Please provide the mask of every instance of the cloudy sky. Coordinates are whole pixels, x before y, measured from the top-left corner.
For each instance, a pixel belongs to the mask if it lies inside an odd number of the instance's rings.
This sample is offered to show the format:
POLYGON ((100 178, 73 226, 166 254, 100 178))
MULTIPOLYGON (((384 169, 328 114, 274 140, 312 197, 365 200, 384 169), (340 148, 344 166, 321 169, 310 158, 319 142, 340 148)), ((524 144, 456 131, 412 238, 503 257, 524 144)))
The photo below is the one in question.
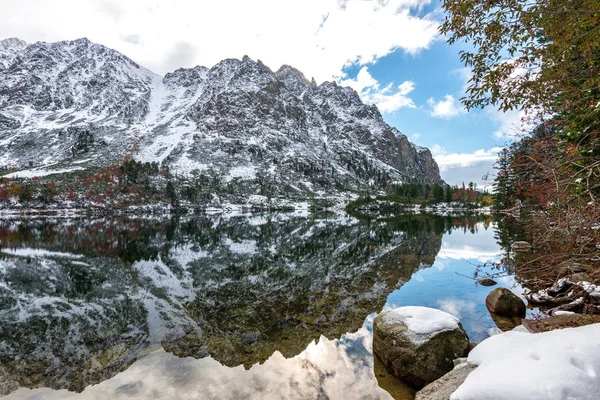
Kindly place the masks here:
POLYGON ((153 0, 19 0, 0 0, 0 38, 18 37, 29 42, 68 40, 83 37, 117 50, 157 73, 163 74, 180 67, 211 66, 224 58, 249 56, 261 60, 274 71, 284 64, 292 65, 318 81, 336 80, 357 90, 365 102, 376 104, 389 124, 396 127, 417 144, 431 148, 447 182, 454 184, 473 181, 482 186, 490 183, 481 180, 491 169, 497 153, 518 129, 520 118, 518 112, 505 114, 489 109, 466 112, 460 103, 470 73, 459 61, 460 46, 448 46, 436 30, 443 16, 438 0, 218 0, 172 0, 168 2, 153 0))

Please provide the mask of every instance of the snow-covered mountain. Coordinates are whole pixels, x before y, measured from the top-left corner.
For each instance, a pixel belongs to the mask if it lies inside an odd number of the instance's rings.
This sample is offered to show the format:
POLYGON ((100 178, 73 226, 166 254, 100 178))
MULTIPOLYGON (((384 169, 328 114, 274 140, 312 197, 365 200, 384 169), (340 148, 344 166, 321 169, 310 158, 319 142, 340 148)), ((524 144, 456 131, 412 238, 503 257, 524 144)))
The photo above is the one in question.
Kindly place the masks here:
POLYGON ((91 165, 112 164, 129 155, 141 161, 157 161, 178 174, 193 177, 216 179, 224 184, 272 186, 301 194, 322 194, 334 190, 352 190, 406 180, 441 181, 438 168, 428 149, 415 147, 400 131, 386 124, 375 106, 364 104, 353 89, 328 82, 319 85, 308 80, 295 68, 284 66, 274 72, 260 62, 248 58, 223 60, 210 69, 203 67, 180 69, 161 77, 142 67, 120 53, 84 39, 51 43, 39 42, 31 45, 14 38, 0 41, 0 166, 20 168, 58 163, 62 165, 84 160, 91 165))

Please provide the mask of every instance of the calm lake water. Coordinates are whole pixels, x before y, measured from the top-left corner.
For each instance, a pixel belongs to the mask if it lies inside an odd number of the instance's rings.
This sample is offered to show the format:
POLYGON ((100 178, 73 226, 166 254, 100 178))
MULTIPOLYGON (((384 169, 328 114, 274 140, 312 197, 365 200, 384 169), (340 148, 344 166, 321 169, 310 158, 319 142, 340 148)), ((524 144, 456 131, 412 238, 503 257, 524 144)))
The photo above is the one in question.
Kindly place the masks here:
MULTIPOLYGON (((173 220, 108 218, 0 220, 0 394, 7 398, 158 399, 388 399, 404 390, 375 370, 371 342, 371 322, 377 312, 403 305, 422 305, 441 309, 458 316, 473 342, 478 342, 498 331, 485 306, 485 298, 491 288, 479 286, 470 278, 477 265, 500 257, 496 226, 489 217, 454 218, 419 215, 364 221, 337 215, 258 214, 229 216, 217 215, 173 220)), ((501 278, 498 284, 518 291, 513 278, 501 278)))

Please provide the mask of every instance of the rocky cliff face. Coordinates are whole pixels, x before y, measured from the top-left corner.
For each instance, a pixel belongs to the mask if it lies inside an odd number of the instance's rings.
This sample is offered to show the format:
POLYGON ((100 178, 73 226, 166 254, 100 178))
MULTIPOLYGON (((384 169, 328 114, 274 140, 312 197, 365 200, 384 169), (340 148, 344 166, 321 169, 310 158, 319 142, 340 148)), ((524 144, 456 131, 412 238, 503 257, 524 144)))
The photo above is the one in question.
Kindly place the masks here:
POLYGON ((285 193, 318 195, 334 191, 379 188, 396 181, 418 180, 431 182, 440 181, 438 168, 429 151, 415 146, 400 132, 386 124, 375 106, 363 104, 355 90, 329 82, 317 86, 292 67, 284 66, 274 72, 259 61, 227 59, 210 68, 180 69, 161 77, 140 66, 118 52, 82 39, 67 42, 26 44, 17 38, 0 41, 0 166, 20 168, 48 164, 106 165, 129 155, 141 161, 159 161, 173 172, 190 177, 216 179, 222 183, 255 189, 259 186, 264 193, 286 189, 285 193))

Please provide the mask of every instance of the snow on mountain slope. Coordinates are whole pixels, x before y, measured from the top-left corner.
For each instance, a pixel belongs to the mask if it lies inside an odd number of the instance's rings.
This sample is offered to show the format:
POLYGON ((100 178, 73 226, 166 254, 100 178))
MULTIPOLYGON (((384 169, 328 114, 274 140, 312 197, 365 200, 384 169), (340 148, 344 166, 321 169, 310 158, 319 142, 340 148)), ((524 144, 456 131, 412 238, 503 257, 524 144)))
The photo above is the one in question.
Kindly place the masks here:
POLYGON ((9 38, 0 40, 0 70, 8 68, 17 53, 27 47, 27 43, 17 38, 9 38))
POLYGON ((128 58, 110 49, 91 43, 86 38, 73 41, 52 43, 39 42, 17 50, 4 69, 0 71, 0 164, 20 166, 31 161, 35 164, 47 164, 69 158, 112 143, 116 146, 122 146, 124 131, 133 124, 142 121, 148 112, 148 106, 154 83, 159 77, 138 65, 128 58))
POLYGON ((259 61, 227 59, 210 68, 200 67, 176 70, 162 78, 115 51, 82 39, 60 42, 27 44, 17 39, 7 39, 0 43, 0 166, 22 168, 31 163, 35 166, 61 162, 66 165, 85 157, 93 165, 111 164, 129 155, 141 161, 157 161, 177 173, 203 181, 216 182, 227 190, 227 186, 268 196, 275 194, 319 195, 336 191, 383 187, 392 182, 411 180, 440 181, 439 171, 428 150, 418 149, 402 134, 385 123, 376 107, 363 104, 355 90, 328 81, 318 86, 292 67, 284 66, 274 72, 259 61))

